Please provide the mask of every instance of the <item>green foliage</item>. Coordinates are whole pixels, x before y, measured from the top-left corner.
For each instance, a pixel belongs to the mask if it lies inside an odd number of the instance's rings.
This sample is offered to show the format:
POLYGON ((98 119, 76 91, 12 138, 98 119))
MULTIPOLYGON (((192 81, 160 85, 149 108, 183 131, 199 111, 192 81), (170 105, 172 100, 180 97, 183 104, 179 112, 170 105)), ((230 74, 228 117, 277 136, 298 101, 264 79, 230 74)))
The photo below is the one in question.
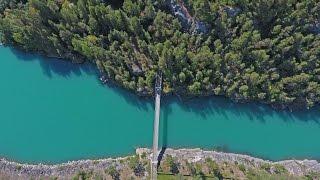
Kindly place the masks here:
POLYGON ((4 13, 3 12, 6 8, 10 9, 20 7, 18 6, 22 6, 22 4, 27 2, 27 0, 0 0, 0 13, 4 13))
POLYGON ((306 175, 305 176, 307 180, 313 180, 319 178, 320 178, 320 173, 311 172, 306 175))
POLYGON ((129 162, 129 166, 133 171, 136 176, 139 177, 143 176, 146 170, 143 164, 142 163, 141 161, 140 163, 140 159, 138 155, 134 155, 136 156, 130 157, 129 162))
POLYGON ((209 158, 208 158, 205 160, 209 171, 209 173, 218 178, 221 179, 223 178, 219 167, 217 163, 211 159, 209 158))
POLYGON ((74 180, 88 180, 93 176, 93 172, 89 172, 81 171, 79 172, 71 178, 74 180))
POLYGON ((243 164, 239 164, 238 166, 239 170, 245 173, 246 172, 246 168, 243 164))
MULTIPOLYGON (((249 169, 247 173, 246 174, 246 178, 244 179, 255 180, 262 180, 260 179, 267 180, 289 180, 287 179, 294 180, 305 180, 306 178, 302 176, 294 176, 287 173, 281 174, 275 174, 269 173, 265 171, 262 171, 258 169, 249 169)), ((317 178, 318 178, 318 176, 314 176, 317 178)))
POLYGON ((116 180, 120 180, 120 174, 118 170, 117 170, 115 166, 110 166, 106 171, 112 178, 112 179, 116 180))
POLYGON ((319 21, 320 5, 317 0, 301 1, 279 1, 261 0, 257 1, 247 0, 243 1, 235 0, 224 1, 192 0, 184 1, 190 14, 195 20, 204 22, 209 30, 207 34, 191 34, 184 27, 183 22, 178 20, 170 11, 166 5, 166 1, 155 1, 147 0, 135 1, 131 0, 119 1, 81 0, 58 1, 54 0, 0 0, 0 33, 3 42, 30 51, 39 51, 51 56, 61 57, 76 62, 90 61, 96 63, 101 71, 124 88, 150 95, 153 91, 153 83, 155 72, 162 69, 166 93, 171 93, 175 91, 188 95, 224 95, 238 101, 258 100, 266 102, 278 107, 311 107, 320 102, 320 35, 319 21), (12 10, 4 11, 7 7, 12 10))
POLYGON ((268 172, 270 172, 271 168, 271 165, 267 163, 265 163, 261 165, 260 168, 268 172))
POLYGON ((287 173, 287 169, 282 165, 278 164, 275 164, 274 167, 274 172, 277 174, 282 174, 287 173))
POLYGON ((172 156, 168 155, 168 157, 167 155, 164 162, 165 166, 169 167, 171 173, 176 174, 180 173, 179 172, 178 164, 177 164, 172 156))

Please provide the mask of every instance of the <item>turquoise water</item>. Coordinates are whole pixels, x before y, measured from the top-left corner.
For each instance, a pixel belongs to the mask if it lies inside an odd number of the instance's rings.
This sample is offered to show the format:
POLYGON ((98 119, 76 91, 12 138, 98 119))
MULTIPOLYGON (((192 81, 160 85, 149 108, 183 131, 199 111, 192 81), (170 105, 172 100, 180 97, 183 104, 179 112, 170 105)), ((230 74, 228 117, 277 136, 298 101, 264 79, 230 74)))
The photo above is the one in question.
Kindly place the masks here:
MULTIPOLYGON (((22 162, 32 162, 55 163, 78 159, 99 158, 132 154, 136 147, 151 147, 152 141, 153 115, 153 101, 140 98, 120 88, 102 86, 97 78, 96 70, 89 65, 76 65, 56 59, 47 59, 40 56, 27 54, 0 46, 0 156, 5 158, 22 162)), ((182 103, 174 98, 164 98, 162 102, 160 138, 161 146, 174 147, 200 147, 208 149, 218 148, 224 151, 249 154, 273 160, 277 160, 289 158, 307 158, 320 159, 320 114, 318 108, 306 111, 292 113, 284 111, 277 112, 264 105, 256 104, 237 104, 220 97, 202 98, 182 103)))

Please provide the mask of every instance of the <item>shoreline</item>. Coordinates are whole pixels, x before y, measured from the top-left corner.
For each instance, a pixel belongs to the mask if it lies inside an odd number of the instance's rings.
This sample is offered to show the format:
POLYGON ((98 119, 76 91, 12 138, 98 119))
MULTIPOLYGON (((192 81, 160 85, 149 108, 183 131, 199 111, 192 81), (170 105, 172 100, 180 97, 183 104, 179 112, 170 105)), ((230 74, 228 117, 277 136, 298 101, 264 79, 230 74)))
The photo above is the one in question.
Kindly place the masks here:
MULTIPOLYGON (((246 167, 251 168, 258 168, 266 164, 273 165, 280 164, 292 175, 297 176, 302 176, 311 173, 320 173, 320 164, 318 161, 305 159, 306 160, 289 160, 275 161, 265 160, 247 155, 203 150, 199 148, 193 149, 173 149, 169 148, 164 151, 163 157, 168 156, 172 156, 181 162, 184 160, 191 162, 204 162, 206 158, 210 158, 215 161, 221 163, 225 162, 230 163, 242 164, 246 167)), ((0 173, 8 175, 17 175, 20 177, 46 177, 50 176, 61 177, 69 177, 78 172, 83 171, 102 171, 114 165, 120 169, 123 168, 122 162, 135 155, 131 156, 129 156, 114 158, 109 158, 93 160, 82 160, 72 161, 64 163, 51 165, 40 164, 32 164, 13 162, 15 161, 9 161, 3 158, 0 159, 0 173)), ((151 149, 145 148, 136 148, 136 154, 141 156, 144 154, 150 160, 152 156, 151 149)))
MULTIPOLYGON (((288 111, 292 112, 304 110, 305 111, 318 107, 320 104, 316 103, 310 107, 306 106, 306 104, 286 104, 278 102, 269 102, 265 100, 251 99, 240 99, 233 97, 228 96, 224 93, 220 94, 216 94, 212 92, 207 92, 203 91, 197 95, 193 95, 185 92, 184 88, 180 87, 178 90, 169 92, 162 92, 162 96, 167 97, 174 96, 178 98, 182 102, 200 98, 222 97, 232 102, 240 104, 255 103, 259 103, 259 104, 268 106, 274 110, 279 111, 288 111)), ((69 55, 67 56, 59 56, 39 51, 28 51, 18 46, 15 46, 11 44, 1 43, 0 47, 7 47, 11 48, 16 49, 24 53, 29 53, 42 56, 44 58, 50 58, 59 59, 64 61, 68 61, 76 65, 87 63, 91 64, 98 70, 97 77, 102 84, 108 86, 115 86, 125 90, 132 93, 141 98, 153 98, 155 92, 143 91, 139 92, 138 90, 129 89, 125 87, 114 79, 112 79, 106 76, 104 70, 100 69, 96 64, 96 63, 83 58, 78 57, 69 55), (102 77, 107 78, 102 81, 100 78, 102 77)))

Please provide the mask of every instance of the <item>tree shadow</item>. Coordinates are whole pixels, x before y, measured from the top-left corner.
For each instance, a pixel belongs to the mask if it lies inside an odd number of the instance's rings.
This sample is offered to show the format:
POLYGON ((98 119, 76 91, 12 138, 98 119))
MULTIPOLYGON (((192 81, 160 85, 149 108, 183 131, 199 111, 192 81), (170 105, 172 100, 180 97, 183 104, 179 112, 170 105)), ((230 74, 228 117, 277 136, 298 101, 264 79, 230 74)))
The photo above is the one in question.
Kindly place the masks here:
MULTIPOLYGON (((265 123, 269 119, 281 120, 290 123, 298 120, 299 121, 307 122, 312 121, 316 123, 320 126, 320 116, 319 105, 309 110, 296 110, 292 112, 288 110, 276 110, 267 105, 258 102, 242 103, 237 103, 224 97, 219 96, 201 97, 179 100, 176 96, 168 96, 163 98, 161 107, 163 115, 162 121, 163 125, 162 132, 162 146, 164 150, 168 145, 168 123, 170 116, 174 110, 172 105, 176 104, 186 112, 191 112, 200 116, 202 120, 209 120, 216 115, 220 115, 226 119, 230 119, 230 114, 234 117, 238 117, 245 116, 252 121, 258 121, 265 123)), ((88 63, 80 64, 76 64, 56 58, 46 58, 41 55, 23 52, 12 48, 9 50, 21 61, 26 61, 39 62, 43 71, 45 76, 53 78, 54 73, 64 78, 68 78, 72 75, 80 76, 83 75, 94 75, 101 86, 105 86, 99 81, 99 73, 97 69, 94 65, 88 63)), ((111 82, 105 85, 114 92, 125 99, 127 103, 147 112, 152 111, 154 106, 153 97, 145 98, 137 96, 134 92, 125 89, 111 82)), ((223 152, 228 152, 228 146, 222 146, 221 148, 223 152)), ((247 152, 242 152, 246 154, 251 154, 247 152)))
POLYGON ((60 76, 65 78, 69 78, 72 75, 81 76, 82 74, 91 75, 98 75, 98 71, 93 65, 88 63, 76 64, 68 60, 65 60, 57 58, 52 58, 46 57, 43 55, 34 53, 26 52, 12 48, 10 48, 11 53, 16 56, 18 60, 25 61, 34 61, 39 62, 45 76, 52 78, 54 74, 56 74, 60 76))
POLYGON ((26 52, 13 48, 9 48, 12 53, 16 56, 18 60, 23 61, 38 62, 43 70, 43 74, 51 79, 55 75, 66 78, 70 78, 73 75, 79 76, 86 75, 92 75, 96 77, 97 83, 108 88, 125 99, 127 103, 135 106, 142 110, 149 111, 152 104, 151 98, 143 98, 138 96, 133 92, 120 87, 111 81, 106 84, 101 83, 99 79, 100 74, 97 68, 92 64, 88 62, 80 64, 75 64, 70 61, 57 58, 49 58, 44 56, 40 54, 26 52))
POLYGON ((157 167, 158 168, 159 168, 162 160, 164 156, 166 149, 166 147, 162 147, 158 157, 157 160, 158 160, 157 167))
MULTIPOLYGON (((309 110, 296 110, 292 112, 288 110, 276 110, 267 105, 257 102, 244 103, 234 102, 224 97, 219 96, 215 96, 191 98, 180 100, 174 96, 168 96, 163 99, 162 108, 168 107, 172 104, 176 103, 185 111, 194 113, 200 116, 202 120, 207 120, 214 115, 220 115, 227 119, 230 118, 228 114, 232 114, 236 117, 245 116, 251 120, 258 120, 263 123, 266 121, 266 117, 270 116, 274 117, 279 116, 281 120, 288 122, 294 122, 295 120, 304 121, 313 121, 320 125, 320 116, 319 105, 309 110)), ((35 61, 39 62, 44 74, 51 79, 55 73, 56 74, 62 77, 67 78, 73 75, 80 76, 84 74, 89 75, 95 75, 98 82, 99 73, 96 67, 90 63, 76 64, 69 61, 56 58, 47 58, 38 54, 26 52, 12 48, 9 49, 19 60, 26 61, 35 61)), ((138 96, 133 92, 118 86, 111 82, 106 85, 107 87, 124 98, 128 103, 135 106, 144 111, 150 111, 153 106, 153 98, 151 97, 147 98, 138 96)), ((169 114, 172 113, 172 109, 166 108, 164 114, 164 121, 169 120, 169 114)))
POLYGON ((123 97, 127 103, 136 107, 141 110, 146 111, 153 111, 154 107, 153 101, 152 97, 143 97, 139 96, 134 92, 121 87, 113 82, 109 82, 106 84, 104 84, 100 82, 101 84, 101 86, 106 86, 104 87, 108 88, 121 97, 123 97))
POLYGON ((235 102, 225 97, 219 96, 199 97, 180 100, 178 98, 170 96, 166 100, 164 106, 167 106, 175 103, 185 111, 194 113, 198 115, 205 120, 209 120, 211 116, 218 115, 222 116, 226 119, 230 119, 230 117, 236 117, 245 116, 252 121, 258 120, 262 123, 266 123, 267 117, 271 118, 280 119, 286 122, 293 122, 297 120, 306 122, 307 121, 312 121, 320 125, 320 116, 319 105, 316 106, 308 110, 296 110, 292 112, 288 110, 277 110, 273 108, 269 105, 257 102, 253 102, 245 103, 235 102))
MULTIPOLYGON (((162 121, 161 120, 162 126, 162 146, 163 148, 167 148, 168 138, 168 123, 169 117, 172 112, 172 108, 170 104, 168 104, 163 106, 163 118, 161 119, 162 121)), ((166 104, 165 100, 164 103, 165 104, 166 104)))

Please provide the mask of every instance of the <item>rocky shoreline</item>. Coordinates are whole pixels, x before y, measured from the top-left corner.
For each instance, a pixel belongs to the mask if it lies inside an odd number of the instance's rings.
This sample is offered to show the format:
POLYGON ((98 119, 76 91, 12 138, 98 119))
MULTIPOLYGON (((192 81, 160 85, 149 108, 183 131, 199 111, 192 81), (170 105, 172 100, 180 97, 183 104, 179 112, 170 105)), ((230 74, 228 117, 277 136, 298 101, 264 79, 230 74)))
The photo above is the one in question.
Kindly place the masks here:
POLYGON ((127 158, 116 158, 114 159, 110 158, 107 159, 91 160, 86 160, 70 161, 70 162, 53 165, 37 164, 24 164, 16 162, 5 160, 7 159, 0 159, 0 173, 8 175, 17 175, 23 178, 26 177, 62 177, 67 178, 65 177, 70 177, 80 171, 86 171, 90 170, 99 171, 103 171, 107 168, 111 166, 120 166, 120 161, 127 158))
MULTIPOLYGON (((247 167, 254 167, 258 168, 263 165, 268 164, 272 165, 277 164, 284 166, 288 171, 291 175, 300 176, 305 175, 312 172, 316 173, 320 173, 320 164, 318 161, 305 159, 306 160, 291 160, 275 161, 275 162, 254 157, 246 155, 231 153, 220 152, 214 151, 206 151, 199 148, 195 149, 166 149, 164 156, 169 155, 176 158, 181 160, 186 159, 191 162, 203 161, 207 158, 210 158, 217 162, 237 163, 245 165, 247 167)), ((149 152, 150 154, 150 149, 137 149, 137 154, 144 152, 149 152)))
MULTIPOLYGON (((182 162, 182 161, 186 160, 190 162, 198 162, 205 161, 206 158, 210 158, 217 162, 222 162, 242 164, 249 168, 258 168, 266 164, 274 165, 277 164, 281 165, 291 174, 297 176, 302 176, 311 173, 320 173, 320 163, 315 160, 287 160, 274 162, 253 157, 246 155, 237 154, 212 151, 207 151, 199 149, 166 149, 162 155, 164 157, 169 155, 182 162)), ((36 164, 38 165, 25 164, 9 161, 5 159, 0 159, 0 173, 9 176, 18 176, 23 179, 27 177, 54 177, 69 178, 76 173, 82 171, 105 171, 109 167, 114 166, 118 169, 122 169, 122 162, 132 156, 127 157, 102 159, 96 160, 82 160, 53 165, 36 164)), ((135 153, 141 156, 144 154, 147 158, 151 158, 152 154, 150 149, 144 148, 138 148, 135 153)))

